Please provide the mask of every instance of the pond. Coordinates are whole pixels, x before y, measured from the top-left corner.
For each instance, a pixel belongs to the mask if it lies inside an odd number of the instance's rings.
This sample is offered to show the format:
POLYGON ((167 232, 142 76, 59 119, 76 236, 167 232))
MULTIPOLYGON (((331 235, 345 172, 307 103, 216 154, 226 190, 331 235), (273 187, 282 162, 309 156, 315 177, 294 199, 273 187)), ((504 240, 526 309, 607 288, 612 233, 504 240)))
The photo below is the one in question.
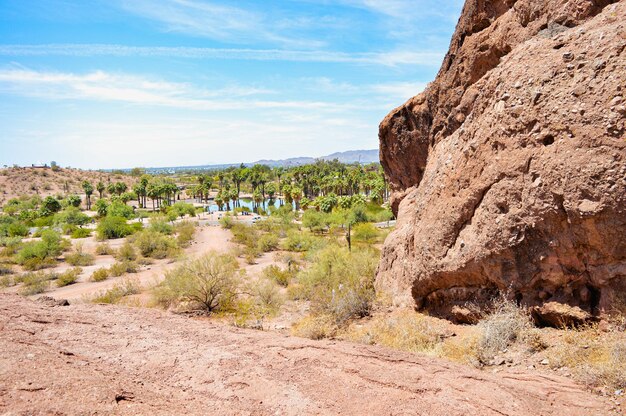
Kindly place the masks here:
MULTIPOLYGON (((265 202, 259 205, 266 211, 268 210, 268 207, 273 206, 278 207, 285 204, 284 199, 276 199, 272 200, 266 199, 265 202)), ((252 211, 253 211, 253 200, 250 198, 239 198, 239 207, 246 207, 252 211)), ((214 202, 206 208, 208 212, 215 212, 219 210, 217 206, 214 202)), ((231 210, 232 208, 232 201, 231 203, 231 210)), ((295 209, 295 204, 293 204, 293 205, 295 209)))

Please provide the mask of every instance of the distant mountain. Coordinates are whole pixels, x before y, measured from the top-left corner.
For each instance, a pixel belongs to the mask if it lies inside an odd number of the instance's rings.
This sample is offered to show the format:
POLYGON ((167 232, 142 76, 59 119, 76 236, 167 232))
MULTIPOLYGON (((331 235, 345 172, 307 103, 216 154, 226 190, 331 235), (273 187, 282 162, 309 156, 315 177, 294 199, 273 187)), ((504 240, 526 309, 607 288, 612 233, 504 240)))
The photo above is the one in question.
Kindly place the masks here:
MULTIPOLYGON (((319 159, 330 161, 336 159, 341 162, 346 164, 353 163, 357 163, 366 164, 379 162, 379 152, 377 148, 370 150, 353 150, 342 152, 338 152, 317 158, 309 157, 298 157, 276 160, 266 159, 244 164, 250 166, 262 164, 274 167, 291 167, 314 163, 319 159)), ((179 166, 171 167, 149 168, 145 169, 149 173, 159 173, 168 172, 173 173, 178 171, 193 170, 199 170, 222 169, 234 166, 239 166, 241 163, 233 163, 229 164, 204 165, 194 166, 179 166)))

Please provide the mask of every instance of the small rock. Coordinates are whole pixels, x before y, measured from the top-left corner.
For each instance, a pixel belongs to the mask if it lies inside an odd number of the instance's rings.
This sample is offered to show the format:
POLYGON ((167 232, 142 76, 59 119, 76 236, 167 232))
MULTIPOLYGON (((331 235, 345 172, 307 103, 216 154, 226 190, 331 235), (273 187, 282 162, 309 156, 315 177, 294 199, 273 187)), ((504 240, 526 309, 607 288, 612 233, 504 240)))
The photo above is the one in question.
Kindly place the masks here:
POLYGON ((574 54, 570 52, 565 52, 563 55, 563 60, 566 62, 571 62, 574 58, 574 54))
POLYGON ((543 365, 549 365, 549 360, 547 359, 542 359, 544 360, 540 361, 540 364, 543 365))
POLYGON ((619 389, 620 390, 617 390, 613 393, 617 396, 621 396, 623 394, 623 390, 619 389))

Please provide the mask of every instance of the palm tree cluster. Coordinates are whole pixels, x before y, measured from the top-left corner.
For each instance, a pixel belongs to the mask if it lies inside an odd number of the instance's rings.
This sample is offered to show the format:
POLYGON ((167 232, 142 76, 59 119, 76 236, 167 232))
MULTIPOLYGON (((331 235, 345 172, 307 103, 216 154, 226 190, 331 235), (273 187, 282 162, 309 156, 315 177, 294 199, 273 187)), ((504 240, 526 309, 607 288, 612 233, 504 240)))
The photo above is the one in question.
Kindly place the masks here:
POLYGON ((389 192, 381 167, 377 164, 364 165, 356 164, 344 164, 336 160, 331 161, 319 160, 315 163, 291 168, 279 167, 272 168, 266 165, 256 165, 249 167, 243 165, 210 172, 203 172, 187 177, 187 193, 201 202, 209 202, 212 188, 217 190, 212 199, 221 209, 229 210, 240 205, 240 198, 243 192, 247 197, 251 197, 255 208, 262 206, 269 200, 273 202, 278 198, 280 204, 293 204, 297 208, 316 207, 324 211, 329 211, 336 206, 346 206, 356 199, 368 200, 380 204, 388 200, 389 192))

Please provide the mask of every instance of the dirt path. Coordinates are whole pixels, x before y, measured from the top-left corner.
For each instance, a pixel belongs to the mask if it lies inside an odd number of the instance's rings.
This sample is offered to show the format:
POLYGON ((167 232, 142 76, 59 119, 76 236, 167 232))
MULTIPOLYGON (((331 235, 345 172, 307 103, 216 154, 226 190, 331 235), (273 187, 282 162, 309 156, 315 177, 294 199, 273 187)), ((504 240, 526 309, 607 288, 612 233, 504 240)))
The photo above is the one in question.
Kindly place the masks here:
MULTIPOLYGON (((97 256, 95 265, 83 268, 83 273, 76 284, 60 288, 54 288, 41 295, 36 295, 32 298, 44 296, 67 299, 71 302, 81 301, 85 297, 109 289, 126 278, 136 279, 143 287, 149 287, 162 279, 165 271, 177 265, 169 260, 157 260, 151 265, 135 274, 128 274, 121 277, 111 278, 101 282, 90 282, 89 278, 92 272, 101 267, 108 267, 116 261, 112 256, 97 256)), ((216 226, 202 226, 197 228, 192 245, 184 251, 186 257, 195 257, 212 250, 219 252, 229 252, 234 245, 228 241, 232 237, 229 231, 216 226)), ((93 252, 97 242, 86 239, 82 241, 85 251, 93 252)), ((115 249, 123 244, 124 239, 109 240, 109 245, 115 249)), ((62 271, 72 266, 64 264, 55 270, 62 271)))
POLYGON ((368 346, 329 341, 316 342, 272 333, 240 329, 151 310, 99 305, 48 306, 8 294, 0 294, 0 414, 208 414, 301 415, 305 414, 466 415, 610 415, 605 402, 564 378, 511 372, 491 374, 430 358, 368 346))

